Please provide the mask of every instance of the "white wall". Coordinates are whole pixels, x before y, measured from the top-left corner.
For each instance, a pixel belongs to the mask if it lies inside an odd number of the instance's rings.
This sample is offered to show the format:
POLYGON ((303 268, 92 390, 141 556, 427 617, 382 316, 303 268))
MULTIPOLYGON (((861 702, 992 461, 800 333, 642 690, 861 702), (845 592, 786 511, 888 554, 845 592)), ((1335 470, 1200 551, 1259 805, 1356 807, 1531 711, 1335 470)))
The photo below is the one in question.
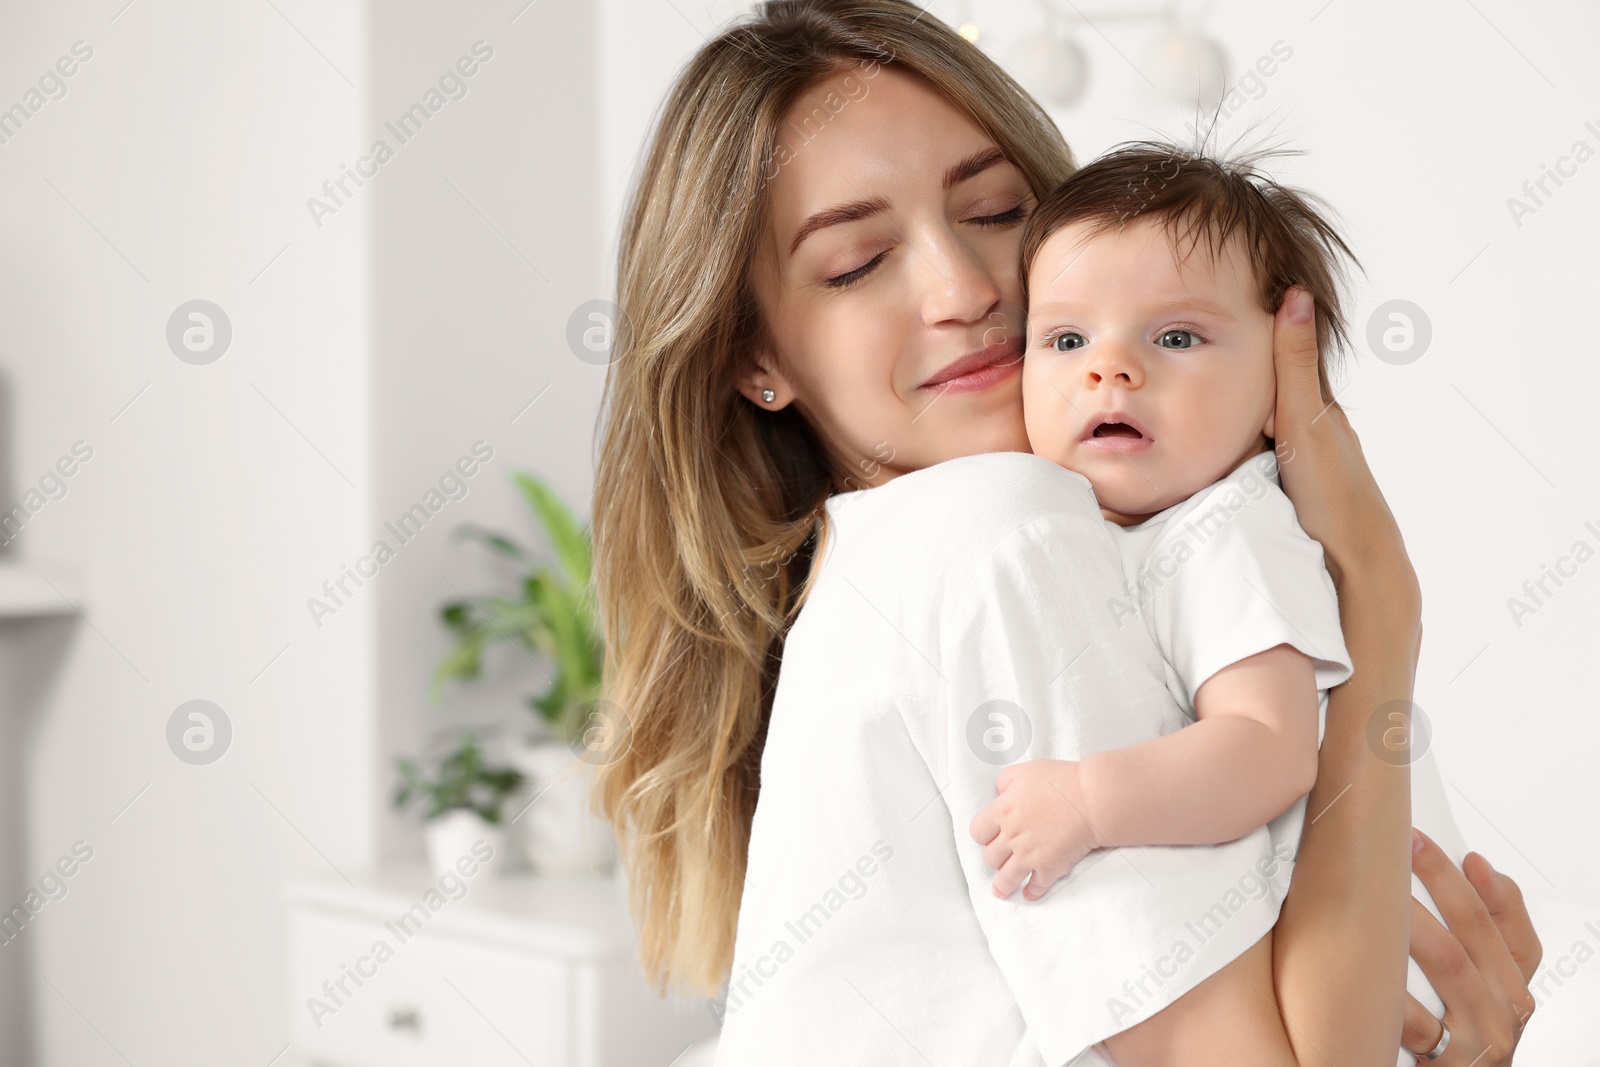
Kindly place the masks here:
POLYGON ((316 634, 303 603, 333 561, 362 541, 370 522, 374 460, 365 204, 316 230, 304 202, 366 136, 366 50, 360 4, 209 5, 146 1, 130 5, 8 5, 0 17, 0 107, 17 101, 79 39, 94 53, 0 151, 0 287, 6 303, 0 350, 8 394, 8 506, 79 438, 94 454, 19 534, 12 553, 80 576, 86 599, 53 687, 22 709, 27 760, 24 877, 32 881, 81 838, 95 851, 56 900, 5 951, 31 952, 38 1064, 268 1062, 286 1043, 279 883, 286 871, 362 865, 374 855, 372 607, 362 603, 316 634), (209 767, 181 763, 164 739, 169 714, 194 697, 217 702, 233 723, 231 748, 209 767), (223 307, 234 337, 222 359, 202 367, 181 362, 166 345, 166 320, 179 304, 199 296, 223 307))
MULTIPOLYGON (((421 855, 417 815, 392 811, 393 759, 453 723, 499 721, 525 728, 536 676, 509 651, 493 659, 484 685, 431 709, 422 689, 446 647, 436 608, 459 593, 491 590, 508 576, 450 538, 451 527, 472 520, 533 539, 532 519, 508 480, 515 466, 542 473, 580 507, 589 497, 591 436, 603 373, 566 350, 565 325, 575 306, 599 294, 592 11, 583 5, 301 3, 287 0, 242 8, 140 1, 119 13, 8 8, 0 17, 0 108, 81 38, 94 53, 0 150, 0 270, 8 303, 0 344, 8 411, 6 505, 82 437, 94 455, 16 539, 9 552, 81 576, 88 595, 52 688, 22 710, 28 757, 25 880, 84 838, 95 855, 6 953, 29 953, 39 1064, 269 1062, 288 1042, 279 884, 292 871, 358 868, 421 855), (166 747, 167 716, 196 696, 217 702, 233 722, 232 748, 213 766, 185 765, 166 747), (233 323, 232 347, 212 365, 190 366, 166 347, 167 316, 195 296, 219 303, 233 323), (414 538, 403 544, 384 526, 421 501, 478 441, 493 453, 414 538), (394 555, 359 587, 346 577, 381 539, 394 555), (417 102, 434 111, 405 142, 388 126, 417 102), (391 154, 364 164, 381 138, 391 154), (314 618, 311 597, 334 609, 314 618)), ((7 1024, 19 1061, 27 1033, 7 1024)))
MULTIPOLYGON (((466 82, 466 95, 445 105, 373 183, 373 329, 378 486, 371 537, 387 540, 398 554, 359 595, 374 594, 378 608, 379 776, 388 784, 395 754, 413 754, 440 729, 496 722, 526 733, 536 723, 525 702, 542 681, 521 655, 503 646, 487 656, 482 683, 450 691, 442 708, 427 705, 423 688, 448 647, 436 609, 461 595, 506 591, 514 577, 478 548, 455 541, 450 530, 466 520, 500 529, 531 546, 538 540, 531 514, 509 480, 515 468, 543 476, 586 514, 591 481, 591 449, 604 369, 579 360, 566 346, 567 319, 580 304, 599 296, 593 10, 582 4, 538 4, 477 2, 443 5, 414 1, 371 5, 374 131, 410 107, 458 57, 493 51, 466 82), (454 462, 479 441, 493 455, 465 484, 465 495, 445 506, 404 548, 380 527, 419 502, 454 462)), ((400 814, 384 807, 380 848, 386 858, 421 857, 416 811, 400 814)))

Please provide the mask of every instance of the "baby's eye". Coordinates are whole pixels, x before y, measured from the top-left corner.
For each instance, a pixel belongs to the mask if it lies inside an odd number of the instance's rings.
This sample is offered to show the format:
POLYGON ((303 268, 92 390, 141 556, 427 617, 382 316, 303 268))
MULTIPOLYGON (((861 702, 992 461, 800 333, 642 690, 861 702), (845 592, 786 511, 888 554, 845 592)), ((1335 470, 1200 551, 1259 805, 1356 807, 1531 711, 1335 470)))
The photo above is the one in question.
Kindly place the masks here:
POLYGON ((1066 352, 1078 349, 1087 344, 1087 339, 1079 333, 1071 331, 1065 331, 1052 338, 1050 344, 1056 351, 1066 352))
POLYGON ((1201 342, 1201 338, 1190 330, 1182 329, 1174 329, 1164 332, 1158 339, 1158 345, 1171 349, 1185 349, 1193 347, 1201 342))

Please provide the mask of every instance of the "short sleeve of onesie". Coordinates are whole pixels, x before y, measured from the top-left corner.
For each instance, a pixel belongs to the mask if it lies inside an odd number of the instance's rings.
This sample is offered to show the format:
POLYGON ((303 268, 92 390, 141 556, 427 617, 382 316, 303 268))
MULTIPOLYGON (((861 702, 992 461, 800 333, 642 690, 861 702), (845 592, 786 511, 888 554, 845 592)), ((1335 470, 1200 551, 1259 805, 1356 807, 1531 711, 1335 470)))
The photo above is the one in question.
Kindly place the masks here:
POLYGON ((1122 611, 1143 615, 1177 676, 1189 707, 1202 683, 1225 667, 1284 643, 1313 659, 1318 688, 1325 691, 1349 678, 1352 668, 1340 625, 1336 590, 1326 569, 1321 546, 1300 528, 1292 504, 1279 487, 1272 453, 1262 453, 1198 494, 1136 527, 1124 531, 1121 539, 1127 592, 1122 611))

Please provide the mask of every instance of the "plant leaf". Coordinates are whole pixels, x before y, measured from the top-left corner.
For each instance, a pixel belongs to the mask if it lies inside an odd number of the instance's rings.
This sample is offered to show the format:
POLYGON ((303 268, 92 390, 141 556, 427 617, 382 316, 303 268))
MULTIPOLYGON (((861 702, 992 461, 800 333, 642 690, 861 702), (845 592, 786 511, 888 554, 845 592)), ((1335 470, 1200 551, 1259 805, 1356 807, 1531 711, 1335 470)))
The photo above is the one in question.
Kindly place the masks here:
POLYGON ((516 561, 526 563, 531 558, 528 552, 505 536, 473 523, 462 523, 455 528, 454 535, 458 540, 472 540, 480 542, 490 549, 516 561))
POLYGON ((574 514, 554 491, 543 481, 524 471, 515 471, 512 477, 542 525, 553 552, 573 587, 585 591, 591 582, 592 556, 589 535, 580 525, 574 514))

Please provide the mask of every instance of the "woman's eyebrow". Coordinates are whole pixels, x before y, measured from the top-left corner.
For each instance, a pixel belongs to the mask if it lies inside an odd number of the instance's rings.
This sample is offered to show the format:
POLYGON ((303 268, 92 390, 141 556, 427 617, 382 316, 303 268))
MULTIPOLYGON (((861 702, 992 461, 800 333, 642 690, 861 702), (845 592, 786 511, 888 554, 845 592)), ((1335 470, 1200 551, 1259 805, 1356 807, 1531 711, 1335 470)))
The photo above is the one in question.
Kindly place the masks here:
POLYGON ((1004 153, 1000 148, 991 145, 954 164, 947 172, 943 180, 943 189, 948 190, 995 165, 1008 161, 1004 153))
POLYGON ((888 210, 890 205, 886 198, 880 196, 833 207, 814 213, 799 228, 791 243, 788 254, 792 256, 802 242, 814 232, 833 225, 863 220, 888 210))
MULTIPOLYGON (((880 196, 835 206, 812 214, 800 226, 791 242, 787 255, 792 256, 804 240, 818 230, 835 225, 863 220, 888 210, 890 206, 888 200, 880 196)), ((997 164, 1008 162, 1004 152, 996 146, 990 146, 976 152, 952 165, 943 176, 942 188, 948 190, 997 164)))

